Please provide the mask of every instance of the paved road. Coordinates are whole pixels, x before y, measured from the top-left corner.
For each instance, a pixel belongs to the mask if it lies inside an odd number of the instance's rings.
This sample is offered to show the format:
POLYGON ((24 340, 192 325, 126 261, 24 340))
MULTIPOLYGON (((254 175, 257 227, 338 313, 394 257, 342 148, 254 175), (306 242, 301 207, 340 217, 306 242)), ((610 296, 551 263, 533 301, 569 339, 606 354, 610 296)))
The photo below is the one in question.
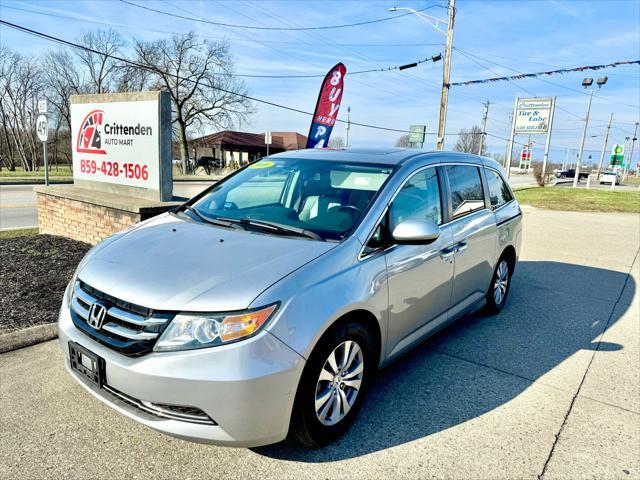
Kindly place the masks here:
POLYGON ((232 449, 189 443, 159 434, 115 413, 88 394, 65 373, 56 341, 0 355, 0 410, 2 417, 2 440, 0 444, 0 478, 107 478, 112 479, 157 478, 179 479, 242 478, 322 479, 329 478, 440 478, 473 479, 640 478, 640 389, 639 272, 640 219, 635 215, 552 212, 525 208, 523 249, 507 306, 498 317, 474 316, 460 321, 381 372, 362 413, 351 431, 336 444, 317 450, 305 450, 289 442, 257 449, 232 449))
MULTIPOLYGON (((37 222, 36 196, 32 185, 0 185, 0 230, 14 228, 37 227, 37 222)), ((174 182, 174 196, 190 197, 195 195, 211 184, 211 182, 174 182)))

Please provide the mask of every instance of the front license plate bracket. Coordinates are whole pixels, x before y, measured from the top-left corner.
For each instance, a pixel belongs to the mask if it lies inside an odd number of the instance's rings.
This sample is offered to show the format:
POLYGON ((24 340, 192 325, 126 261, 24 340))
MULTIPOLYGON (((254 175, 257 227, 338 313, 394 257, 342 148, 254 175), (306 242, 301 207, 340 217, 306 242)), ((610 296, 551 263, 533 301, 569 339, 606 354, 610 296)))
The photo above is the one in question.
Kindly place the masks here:
POLYGON ((104 359, 78 344, 70 341, 68 345, 69 347, 71 369, 80 374, 86 380, 100 388, 102 388, 104 380, 104 359))

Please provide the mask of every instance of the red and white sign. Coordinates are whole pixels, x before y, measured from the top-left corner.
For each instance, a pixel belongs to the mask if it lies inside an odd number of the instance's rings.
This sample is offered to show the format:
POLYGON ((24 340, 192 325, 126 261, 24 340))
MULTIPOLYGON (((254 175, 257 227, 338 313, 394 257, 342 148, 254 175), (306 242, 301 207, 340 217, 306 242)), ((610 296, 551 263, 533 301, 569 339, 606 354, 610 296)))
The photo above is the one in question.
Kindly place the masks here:
POLYGON ((147 101, 130 101, 103 103, 71 103, 71 118, 74 179, 102 182, 159 190, 160 175, 159 144, 160 127, 159 122, 159 105, 157 99, 147 101))

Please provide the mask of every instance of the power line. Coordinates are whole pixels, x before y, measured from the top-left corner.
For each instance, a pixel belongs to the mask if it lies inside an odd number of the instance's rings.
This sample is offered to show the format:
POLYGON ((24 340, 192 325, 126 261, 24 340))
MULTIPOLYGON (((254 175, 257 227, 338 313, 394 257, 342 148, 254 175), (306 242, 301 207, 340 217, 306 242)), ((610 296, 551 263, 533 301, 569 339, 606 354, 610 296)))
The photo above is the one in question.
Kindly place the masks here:
MULTIPOLYGON (((114 22, 99 21, 56 13, 46 12, 30 9, 7 5, 3 5, 2 8, 14 10, 53 18, 57 18, 103 26, 111 26, 130 30, 171 35, 176 33, 175 31, 152 29, 136 25, 131 25, 114 22)), ((438 43, 340 43, 341 46, 348 47, 360 47, 364 48, 375 47, 385 47, 394 48, 436 46, 444 46, 444 43, 438 43)), ((296 41, 259 40, 246 37, 230 37, 232 40, 274 45, 317 46, 316 43, 296 41)), ((199 37, 221 41, 227 39, 227 37, 220 37, 199 33, 195 33, 199 37)))
MULTIPOLYGON (((581 72, 585 70, 598 70, 609 67, 614 67, 622 65, 640 64, 640 60, 634 61, 615 62, 610 64, 579 67, 571 69, 559 68, 558 70, 534 73, 530 74, 525 74, 516 69, 503 65, 467 52, 470 55, 502 68, 518 73, 518 75, 507 78, 510 79, 533 78, 539 81, 546 83, 571 91, 582 94, 582 91, 574 88, 557 83, 551 81, 540 77, 537 75, 551 75, 555 73, 566 73, 576 71, 581 72)), ((610 99, 601 95, 594 95, 595 97, 615 103, 633 108, 637 108, 636 106, 610 99)))
MULTIPOLYGON (((507 56, 499 55, 494 54, 496 53, 480 52, 470 52, 465 46, 464 50, 471 55, 475 56, 476 58, 491 57, 503 59, 511 61, 516 61, 523 62, 528 64, 539 65, 560 69, 564 68, 562 66, 553 64, 538 62, 530 60, 525 59, 520 57, 516 58, 507 56)), ((627 78, 640 79, 640 76, 634 75, 628 75, 617 73, 607 72, 607 75, 617 76, 627 78)))
MULTIPOLYGON (((526 78, 533 78, 546 83, 575 92, 581 93, 581 91, 576 89, 547 80, 539 77, 539 75, 546 75, 561 74, 573 72, 581 72, 587 70, 599 70, 605 68, 625 65, 640 64, 640 60, 622 61, 614 62, 607 64, 586 66, 571 68, 565 68, 549 71, 529 73, 522 73, 517 70, 477 56, 470 53, 466 54, 459 49, 455 49, 459 52, 471 60, 468 55, 479 58, 502 68, 516 72, 519 75, 503 76, 487 79, 476 80, 457 82, 450 84, 453 86, 463 86, 482 83, 501 81, 507 81, 518 80, 526 78)), ((624 103, 599 95, 595 97, 615 103, 633 108, 637 108, 637 106, 624 103)), ((495 74, 496 73, 489 69, 488 70, 495 74)))
MULTIPOLYGON (((46 40, 106 57, 131 65, 137 68, 155 73, 168 75, 168 73, 156 68, 141 64, 137 62, 118 56, 109 54, 66 40, 34 30, 0 19, 0 23, 14 29, 46 40)), ((263 104, 309 116, 313 116, 313 113, 256 97, 227 90, 223 88, 209 84, 205 84, 210 88, 232 95, 233 95, 263 104)), ((401 133, 406 134, 409 130, 392 128, 350 121, 350 124, 367 128, 401 133)), ((193 79, 172 75, 177 80, 193 83, 197 82, 193 79)), ((336 122, 343 123, 347 122, 336 118, 336 122)), ((428 133, 435 135, 435 132, 428 133)))
MULTIPOLYGON (((360 26, 384 22, 394 20, 414 13, 411 12, 394 16, 359 22, 348 24, 333 25, 309 27, 283 27, 261 26, 255 26, 225 23, 213 21, 205 19, 176 14, 131 2, 127 0, 119 0, 123 3, 142 9, 163 15, 186 20, 204 23, 219 26, 234 28, 257 30, 284 31, 298 31, 319 30, 336 29, 360 26)), ((440 5, 432 5, 418 11, 421 12, 440 5)))

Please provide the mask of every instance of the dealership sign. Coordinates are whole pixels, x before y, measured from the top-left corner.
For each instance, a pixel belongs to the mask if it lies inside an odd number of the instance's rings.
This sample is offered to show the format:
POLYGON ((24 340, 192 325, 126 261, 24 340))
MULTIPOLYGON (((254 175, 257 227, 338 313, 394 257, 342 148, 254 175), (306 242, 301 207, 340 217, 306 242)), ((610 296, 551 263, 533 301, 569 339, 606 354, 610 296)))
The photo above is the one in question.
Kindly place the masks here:
POLYGON ((514 134, 546 134, 549 129, 551 114, 553 107, 553 98, 533 98, 531 99, 518 99, 516 104, 515 119, 514 126, 515 124, 514 134))
POLYGON ((161 92, 142 92, 135 94, 115 94, 76 96, 72 97, 71 114, 73 165, 74 181, 79 184, 89 182, 94 185, 106 187, 108 191, 120 192, 165 200, 161 195, 166 178, 171 176, 170 159, 162 159, 166 154, 163 142, 167 127, 161 120, 161 92))

